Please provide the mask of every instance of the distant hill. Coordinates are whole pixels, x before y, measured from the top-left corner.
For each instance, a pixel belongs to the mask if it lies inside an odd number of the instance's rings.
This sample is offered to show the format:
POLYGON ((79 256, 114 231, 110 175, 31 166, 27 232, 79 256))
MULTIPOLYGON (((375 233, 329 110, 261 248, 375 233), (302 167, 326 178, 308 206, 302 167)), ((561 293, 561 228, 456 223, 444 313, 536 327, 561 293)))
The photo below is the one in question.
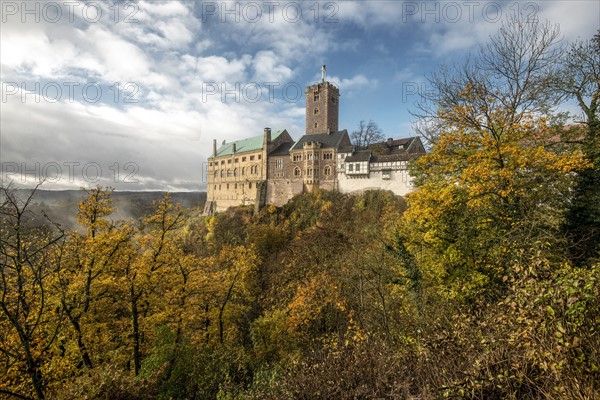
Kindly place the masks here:
MULTIPOLYGON (((30 210, 37 214, 44 211, 52 221, 61 224, 62 228, 69 230, 77 227, 76 220, 78 205, 87 194, 81 190, 69 190, 59 191, 37 190, 30 210)), ((110 218, 114 220, 125 220, 132 219, 136 220, 153 212, 153 202, 162 199, 166 192, 140 192, 114 191, 112 197, 115 211, 110 218)), ((202 210, 206 199, 206 192, 174 192, 170 195, 174 204, 180 204, 182 208, 197 209, 202 210)), ((30 190, 20 189, 16 191, 22 199, 30 194, 30 190)))

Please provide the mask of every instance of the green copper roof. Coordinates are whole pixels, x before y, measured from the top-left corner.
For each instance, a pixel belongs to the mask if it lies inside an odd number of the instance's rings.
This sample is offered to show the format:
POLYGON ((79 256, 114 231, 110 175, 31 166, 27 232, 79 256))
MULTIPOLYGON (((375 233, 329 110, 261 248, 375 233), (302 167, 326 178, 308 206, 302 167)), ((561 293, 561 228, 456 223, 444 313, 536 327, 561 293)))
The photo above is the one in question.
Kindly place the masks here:
MULTIPOLYGON (((236 143, 236 154, 246 152, 261 150, 263 145, 264 135, 262 135, 253 137, 232 142, 223 144, 217 151, 217 157, 229 155, 233 155, 233 144, 236 143)), ((275 140, 284 131, 278 131, 271 134, 271 140, 275 140)))

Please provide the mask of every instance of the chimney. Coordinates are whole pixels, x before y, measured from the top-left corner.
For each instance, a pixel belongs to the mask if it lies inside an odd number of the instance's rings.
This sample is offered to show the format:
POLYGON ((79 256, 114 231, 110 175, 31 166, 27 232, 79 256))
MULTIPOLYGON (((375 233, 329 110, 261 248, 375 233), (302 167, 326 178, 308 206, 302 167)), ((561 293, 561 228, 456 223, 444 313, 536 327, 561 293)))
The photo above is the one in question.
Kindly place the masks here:
POLYGON ((270 144, 271 144, 271 129, 267 127, 265 128, 264 129, 264 143, 265 147, 270 144))
POLYGON ((216 157, 217 153, 217 140, 215 139, 213 139, 213 157, 216 157))
POLYGON ((235 141, 232 145, 232 152, 235 153, 236 153, 236 145, 235 141))

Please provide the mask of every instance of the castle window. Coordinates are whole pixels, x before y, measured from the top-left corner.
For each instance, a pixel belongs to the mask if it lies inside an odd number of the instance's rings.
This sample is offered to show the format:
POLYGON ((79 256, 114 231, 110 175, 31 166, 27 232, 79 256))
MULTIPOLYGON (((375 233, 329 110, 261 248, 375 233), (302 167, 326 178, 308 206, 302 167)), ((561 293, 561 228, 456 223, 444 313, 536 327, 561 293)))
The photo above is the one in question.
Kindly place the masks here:
POLYGON ((246 157, 242 157, 242 162, 245 162, 246 161, 246 157))
POLYGON ((311 160, 313 159, 313 155, 314 154, 310 153, 308 154, 307 155, 307 160, 311 160))
POLYGON ((226 171, 222 170, 221 169, 220 176, 222 179, 224 176, 224 172, 226 171))
POLYGON ((261 160, 261 156, 260 153, 258 156, 258 160, 261 160))
POLYGON ((237 189, 237 183, 234 184, 234 189, 237 189))
POLYGON ((282 169, 283 167, 283 160, 281 159, 277 159, 276 162, 276 168, 278 169, 282 169))
POLYGON ((314 124, 314 128, 317 128, 318 127, 318 123, 316 121, 314 124))
POLYGON ((360 164, 358 163, 356 163, 356 172, 360 172, 360 164))
POLYGON ((238 175, 238 170, 236 167, 234 170, 234 177, 237 177, 238 175))
POLYGON ((323 155, 323 159, 325 160, 329 160, 333 159, 333 154, 331 153, 324 153, 323 155))
POLYGON ((229 158, 227 161, 228 164, 231 164, 232 162, 231 158, 230 160, 229 158))
POLYGON ((296 167, 294 170, 294 176, 298 177, 301 176, 301 172, 300 168, 296 167))
POLYGON ((334 105, 336 103, 336 99, 337 98, 333 97, 332 96, 331 101, 334 105))
POLYGON ((318 108, 314 108, 314 113, 316 116, 319 112, 319 109, 318 108))
POLYGON ((249 189, 253 188, 252 187, 252 183, 250 181, 249 185, 249 189))
POLYGON ((353 172, 353 164, 348 164, 348 170, 349 172, 353 172))
POLYGON ((316 92, 314 94, 314 100, 315 102, 319 101, 319 94, 320 93, 316 92))
POLYGON ((235 163, 238 163, 239 161, 238 157, 237 159, 236 157, 234 160, 235 163))
POLYGON ((227 190, 229 190, 229 184, 226 185, 227 190))
POLYGON ((302 155, 300 154, 295 154, 297 155, 293 155, 293 161, 302 161, 302 155))
POLYGON ((217 186, 217 185, 214 185, 214 189, 216 192, 217 186))
POLYGON ((212 162, 209 162, 209 167, 213 166, 212 165, 212 162))
POLYGON ((330 176, 331 174, 331 168, 328 166, 327 165, 324 169, 324 176, 330 176))
POLYGON ((307 170, 307 174, 308 176, 312 176, 313 174, 313 169, 309 168, 307 170))
POLYGON ((221 190, 221 184, 219 184, 219 188, 217 189, 221 190))
POLYGON ((218 176, 218 170, 215 170, 214 173, 214 178, 217 178, 218 176))
POLYGON ((223 159, 221 162, 221 165, 224 165, 225 163, 225 162, 223 159))
POLYGON ((227 172, 227 177, 231 177, 231 170, 228 169, 227 172))
POLYGON ((253 155, 250 156, 250 161, 253 161, 255 158, 255 156, 253 155))

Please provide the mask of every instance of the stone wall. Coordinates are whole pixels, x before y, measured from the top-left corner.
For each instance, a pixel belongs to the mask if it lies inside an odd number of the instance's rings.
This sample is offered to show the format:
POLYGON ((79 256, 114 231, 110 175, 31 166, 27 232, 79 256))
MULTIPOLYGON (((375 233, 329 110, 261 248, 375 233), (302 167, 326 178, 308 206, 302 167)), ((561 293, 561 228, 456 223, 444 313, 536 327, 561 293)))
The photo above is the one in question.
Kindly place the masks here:
POLYGON ((364 176, 350 177, 342 172, 338 171, 338 190, 343 193, 353 193, 357 194, 369 190, 379 189, 380 190, 391 190, 397 195, 404 196, 415 189, 411 183, 411 177, 406 169, 398 170, 371 170, 368 176, 364 176), (390 179, 383 179, 384 173, 388 175, 390 179))

